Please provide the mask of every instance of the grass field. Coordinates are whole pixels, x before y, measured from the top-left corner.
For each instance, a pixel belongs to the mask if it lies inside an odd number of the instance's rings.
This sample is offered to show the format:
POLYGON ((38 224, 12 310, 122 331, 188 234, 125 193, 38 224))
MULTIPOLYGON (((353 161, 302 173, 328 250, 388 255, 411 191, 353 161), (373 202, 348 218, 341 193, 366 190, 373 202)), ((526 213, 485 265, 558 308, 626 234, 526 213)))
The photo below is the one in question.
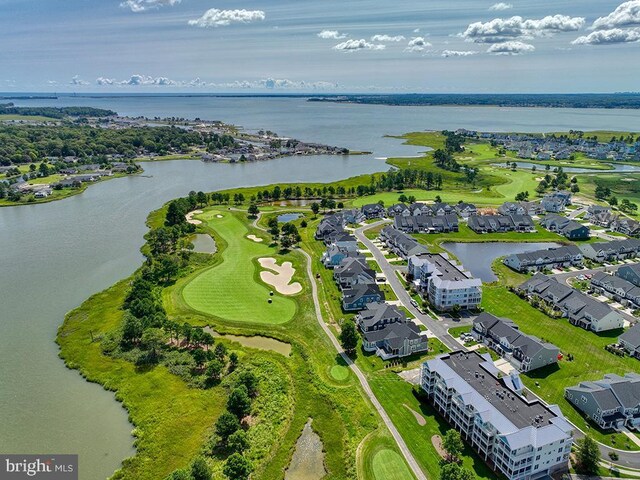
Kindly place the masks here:
POLYGON ((257 243, 247 239, 248 229, 234 214, 227 211, 209 210, 198 218, 208 223, 225 242, 228 246, 222 253, 222 263, 206 270, 197 276, 185 286, 182 293, 186 303, 196 310, 232 321, 247 321, 253 323, 284 323, 290 321, 296 313, 296 303, 292 299, 276 293, 270 297, 270 288, 258 280, 260 267, 255 264, 255 259, 262 257, 270 257, 275 255, 275 249, 263 243, 257 243), (267 299, 271 299, 273 303, 269 304, 267 299))
POLYGON ((42 116, 33 116, 13 114, 0 114, 0 122, 16 121, 21 122, 58 122, 61 120, 53 118, 42 116))
POLYGON ((582 430, 590 429, 594 438, 609 445, 614 441, 617 448, 638 450, 636 446, 627 440, 623 434, 606 434, 596 428, 595 424, 589 425, 578 411, 564 399, 564 388, 575 385, 582 381, 601 379, 607 373, 621 374, 638 370, 638 360, 628 357, 619 357, 608 352, 603 348, 608 344, 615 343, 620 331, 606 332, 599 335, 571 325, 566 319, 552 319, 500 285, 484 285, 482 306, 489 312, 500 317, 508 317, 518 324, 522 331, 555 344, 566 357, 570 352, 574 357, 573 361, 561 360, 558 367, 540 369, 521 376, 528 387, 547 402, 559 405, 564 414, 582 430))
POLYGON ((377 450, 373 457, 372 464, 375 477, 376 480, 405 480, 413 478, 412 474, 406 465, 402 457, 396 451, 388 449, 377 450))

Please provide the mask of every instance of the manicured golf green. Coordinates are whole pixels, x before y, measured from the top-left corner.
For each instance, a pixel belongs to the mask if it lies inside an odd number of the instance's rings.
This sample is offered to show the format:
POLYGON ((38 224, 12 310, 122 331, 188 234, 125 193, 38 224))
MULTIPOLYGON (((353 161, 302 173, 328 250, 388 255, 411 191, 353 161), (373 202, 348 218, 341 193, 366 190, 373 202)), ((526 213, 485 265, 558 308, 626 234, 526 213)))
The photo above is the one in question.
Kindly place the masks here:
POLYGON ((273 257, 275 252, 273 248, 246 238, 249 229, 230 212, 211 210, 197 217, 208 223, 228 245, 222 252, 222 263, 203 272, 186 285, 182 293, 186 303, 194 309, 214 316, 233 321, 273 324, 284 323, 292 319, 296 311, 296 301, 277 294, 269 295, 271 289, 261 282, 257 273, 259 267, 254 263, 255 259, 262 257, 273 257))
POLYGON ((410 480, 414 478, 400 455, 395 451, 388 449, 382 449, 375 453, 372 464, 374 473, 376 480, 410 480))
POLYGON ((343 381, 346 380, 349 374, 349 370, 348 367, 341 365, 335 365, 330 369, 331 376, 335 379, 339 381, 343 381))

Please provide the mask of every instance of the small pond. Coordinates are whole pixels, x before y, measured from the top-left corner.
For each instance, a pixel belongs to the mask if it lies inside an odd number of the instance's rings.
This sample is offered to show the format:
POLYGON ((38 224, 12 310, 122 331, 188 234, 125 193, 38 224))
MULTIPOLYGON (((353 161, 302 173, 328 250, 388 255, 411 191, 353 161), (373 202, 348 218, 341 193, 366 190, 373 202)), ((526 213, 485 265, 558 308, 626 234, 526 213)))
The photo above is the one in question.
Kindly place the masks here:
POLYGON ((199 253, 208 253, 212 254, 216 252, 216 246, 215 242, 211 236, 206 234, 195 234, 192 243, 194 247, 193 251, 199 253))
POLYGON ((474 277, 479 278, 484 282, 492 282, 498 280, 490 267, 496 258, 512 254, 531 252, 536 250, 552 248, 561 246, 559 244, 551 242, 530 243, 524 242, 512 242, 514 243, 503 242, 468 243, 447 242, 440 245, 445 249, 454 255, 464 266, 466 270, 472 273, 474 277))
POLYGON ((321 480, 327 474, 324 464, 324 459, 323 444, 318 434, 314 432, 311 426, 312 421, 310 418, 305 425, 301 435, 296 444, 296 448, 292 457, 291 462, 285 473, 285 480, 321 480))
POLYGON ((215 337, 220 337, 240 344, 245 347, 276 352, 285 356, 290 356, 292 348, 290 344, 272 338, 261 336, 240 336, 228 334, 220 334, 209 327, 205 327, 204 331, 206 331, 215 337))
MULTIPOLYGON (((615 164, 606 163, 602 164, 612 168, 607 170, 576 167, 562 167, 564 172, 569 173, 580 173, 595 174, 625 172, 640 172, 640 166, 624 164, 615 164)), ((545 173, 545 164, 537 164, 529 162, 525 162, 515 161, 517 168, 524 169, 530 169, 535 165, 537 172, 545 173)), ((506 163, 494 163, 493 166, 501 167, 507 169, 506 163)), ((550 172, 556 167, 551 166, 550 172)))
POLYGON ((277 219, 279 223, 285 223, 293 221, 303 216, 301 213, 288 213, 284 214, 278 215, 277 219))

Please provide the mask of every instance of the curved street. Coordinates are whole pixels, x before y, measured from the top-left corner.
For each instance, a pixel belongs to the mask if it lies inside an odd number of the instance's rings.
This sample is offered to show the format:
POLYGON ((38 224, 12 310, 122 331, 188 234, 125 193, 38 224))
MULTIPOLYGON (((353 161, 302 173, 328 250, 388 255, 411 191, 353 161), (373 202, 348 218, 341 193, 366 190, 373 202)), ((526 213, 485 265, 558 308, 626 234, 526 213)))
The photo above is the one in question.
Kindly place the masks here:
MULTIPOLYGON (((411 304, 412 299, 398 278, 396 272, 396 268, 392 265, 373 242, 367 238, 363 232, 389 222, 383 220, 354 229, 356 238, 366 246, 373 255, 393 290, 403 305, 435 335, 440 341, 453 350, 467 350, 464 346, 458 342, 448 333, 448 329, 457 326, 463 325, 470 320, 454 322, 448 319, 437 321, 429 316, 424 314, 411 304)), ((603 461, 610 465, 617 465, 640 470, 640 455, 640 451, 629 451, 613 448, 598 442, 603 461), (618 460, 612 462, 609 456, 610 452, 618 455, 618 460)), ((597 269, 580 271, 555 275, 562 281, 571 276, 598 271, 605 267, 597 269)), ((574 438, 579 439, 584 437, 585 433, 574 425, 575 429, 574 438)), ((527 390, 541 401, 546 403, 532 391, 527 390)), ((610 271, 616 269, 618 266, 606 267, 610 271)), ((640 471, 634 476, 640 477, 640 471)))

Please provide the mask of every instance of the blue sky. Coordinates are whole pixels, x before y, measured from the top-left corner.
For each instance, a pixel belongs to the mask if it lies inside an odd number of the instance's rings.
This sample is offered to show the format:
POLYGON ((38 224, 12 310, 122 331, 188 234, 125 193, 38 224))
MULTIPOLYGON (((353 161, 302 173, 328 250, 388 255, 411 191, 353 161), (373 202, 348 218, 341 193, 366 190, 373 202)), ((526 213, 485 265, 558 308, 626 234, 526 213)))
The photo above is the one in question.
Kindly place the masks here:
POLYGON ((525 1, 439 0, 349 1, 319 0, 0 0, 0 91, 151 92, 555 92, 607 92, 639 90, 640 65, 640 0, 525 1))

